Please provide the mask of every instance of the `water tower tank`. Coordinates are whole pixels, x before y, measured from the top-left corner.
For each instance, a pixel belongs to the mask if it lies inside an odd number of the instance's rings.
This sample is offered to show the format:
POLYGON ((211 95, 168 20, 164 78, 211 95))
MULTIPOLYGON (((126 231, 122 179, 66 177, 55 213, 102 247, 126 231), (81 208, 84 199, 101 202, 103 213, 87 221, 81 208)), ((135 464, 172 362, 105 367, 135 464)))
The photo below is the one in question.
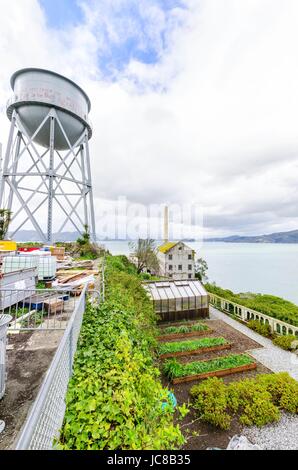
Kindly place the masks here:
POLYGON ((11 123, 0 182, 0 206, 12 211, 11 227, 15 230, 9 234, 13 237, 19 230, 27 229, 27 223, 37 233, 38 240, 51 244, 55 241, 62 241, 65 232, 74 231, 74 233, 83 234, 87 225, 92 240, 96 241, 95 223, 89 143, 92 133, 88 118, 91 106, 88 96, 77 84, 62 75, 43 69, 27 68, 15 72, 10 80, 14 94, 7 106, 7 115, 11 123))
MULTIPOLYGON (((88 116, 91 106, 89 98, 86 94, 77 84, 65 77, 54 72, 46 70, 34 68, 25 68, 14 73, 11 79, 11 85, 14 92, 13 98, 9 101, 7 109, 7 116, 11 120, 14 109, 16 109, 28 134, 32 136, 38 127, 47 116, 51 108, 55 108, 58 117, 63 127, 72 146, 77 142, 83 132, 87 127, 89 140, 92 134, 91 126, 88 121, 88 116)), ((59 125, 58 120, 55 123, 55 134, 54 145, 56 150, 64 150, 69 148, 65 137, 59 125)), ((38 144, 44 147, 49 147, 50 124, 49 121, 42 128, 33 140, 38 144)))

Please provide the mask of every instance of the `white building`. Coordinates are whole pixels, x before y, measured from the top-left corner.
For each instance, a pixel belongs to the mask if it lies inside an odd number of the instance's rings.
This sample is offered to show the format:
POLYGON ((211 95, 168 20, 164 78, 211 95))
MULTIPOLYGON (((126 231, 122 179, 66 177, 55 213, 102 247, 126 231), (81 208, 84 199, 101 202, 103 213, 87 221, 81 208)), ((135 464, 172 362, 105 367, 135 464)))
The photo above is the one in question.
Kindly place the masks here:
POLYGON ((195 251, 189 247, 184 243, 185 242, 180 241, 178 242, 166 242, 159 246, 158 251, 158 257, 160 264, 160 275, 167 277, 174 279, 195 279, 195 251))

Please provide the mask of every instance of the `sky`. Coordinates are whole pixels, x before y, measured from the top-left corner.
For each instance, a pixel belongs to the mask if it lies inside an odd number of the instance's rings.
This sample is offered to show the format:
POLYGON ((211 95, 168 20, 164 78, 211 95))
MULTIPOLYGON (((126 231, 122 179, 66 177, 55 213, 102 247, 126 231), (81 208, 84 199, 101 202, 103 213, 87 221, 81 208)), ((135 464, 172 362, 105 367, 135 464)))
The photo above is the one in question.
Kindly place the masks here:
POLYGON ((14 70, 26 67, 42 67, 64 74, 84 88, 92 102, 90 118, 94 127, 90 147, 96 215, 99 233, 103 212, 112 218, 119 197, 125 197, 131 205, 169 204, 199 206, 203 215, 203 231, 206 236, 222 236, 234 234, 259 234, 298 229, 298 53, 298 2, 294 0, 95 0, 0 0, 0 142, 6 145, 9 127, 5 113, 6 103, 11 94, 9 79, 14 70))

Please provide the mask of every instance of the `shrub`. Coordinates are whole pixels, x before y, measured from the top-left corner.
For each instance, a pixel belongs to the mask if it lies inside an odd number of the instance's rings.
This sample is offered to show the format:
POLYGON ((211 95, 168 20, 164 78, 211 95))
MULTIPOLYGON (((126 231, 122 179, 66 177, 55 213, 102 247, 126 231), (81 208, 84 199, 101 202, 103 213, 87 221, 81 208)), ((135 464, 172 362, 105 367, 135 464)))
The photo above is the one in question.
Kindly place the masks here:
POLYGON ((257 377, 257 382, 266 388, 269 392, 275 405, 279 406, 286 411, 297 414, 298 412, 298 383, 294 378, 290 377, 288 373, 283 372, 278 374, 271 374, 261 375, 257 377))
POLYGON ((253 425, 262 426, 280 419, 280 410, 298 414, 298 383, 286 373, 279 373, 277 374, 268 374, 260 375, 252 379, 247 379, 225 385, 222 379, 214 378, 208 379, 193 387, 190 392, 193 399, 193 405, 198 414, 201 419, 222 429, 229 429, 232 417, 237 414, 241 423, 245 425, 253 425))
POLYGON ((238 382, 231 383, 227 388, 228 402, 227 400, 228 407, 235 413, 240 413, 239 420, 244 425, 253 425, 261 426, 271 422, 277 421, 280 417, 279 409, 274 404, 271 400, 271 396, 265 387, 253 380, 248 379, 238 382))
POLYGON ((261 335, 265 337, 270 338, 272 337, 272 330, 269 324, 265 323, 262 324, 262 323, 257 320, 250 320, 247 325, 248 327, 261 335))
POLYGON ((200 416, 202 420, 222 429, 229 429, 231 422, 231 417, 227 412, 227 389, 222 380, 215 377, 205 380, 201 384, 193 386, 190 393, 194 399, 194 408, 200 416))
POLYGON ((293 348, 292 345, 293 341, 297 341, 298 338, 293 335, 285 335, 283 336, 277 336, 273 341, 274 344, 282 348, 282 349, 289 350, 295 349, 297 348, 293 348))

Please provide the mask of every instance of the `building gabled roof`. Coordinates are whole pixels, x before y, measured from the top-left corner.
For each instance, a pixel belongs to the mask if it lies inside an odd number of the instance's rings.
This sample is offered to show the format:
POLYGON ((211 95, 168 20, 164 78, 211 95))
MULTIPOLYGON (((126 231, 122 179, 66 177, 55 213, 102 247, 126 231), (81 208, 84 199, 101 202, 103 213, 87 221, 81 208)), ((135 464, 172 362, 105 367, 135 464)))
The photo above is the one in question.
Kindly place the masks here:
POLYGON ((160 251, 160 252, 165 254, 166 253, 179 243, 180 242, 167 242, 158 247, 158 251, 160 251))

